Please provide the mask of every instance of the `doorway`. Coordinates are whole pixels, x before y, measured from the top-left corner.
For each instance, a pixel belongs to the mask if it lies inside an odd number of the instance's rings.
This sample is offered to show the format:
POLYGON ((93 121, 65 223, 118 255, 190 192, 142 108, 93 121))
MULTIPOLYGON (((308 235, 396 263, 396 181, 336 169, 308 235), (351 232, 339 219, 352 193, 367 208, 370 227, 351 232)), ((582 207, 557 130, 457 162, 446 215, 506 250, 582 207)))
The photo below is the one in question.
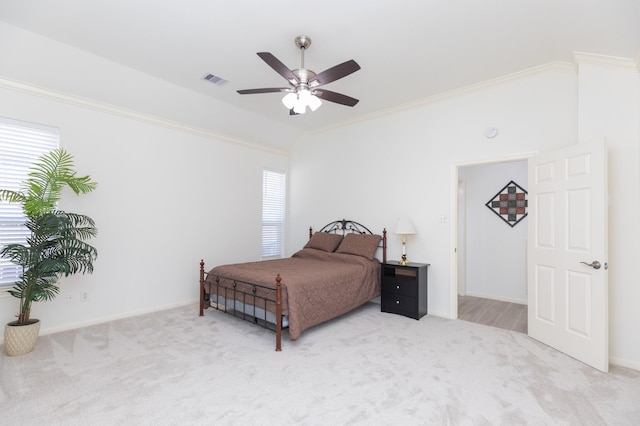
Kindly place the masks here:
POLYGON ((516 220, 501 215, 491 207, 491 202, 511 182, 526 191, 528 178, 526 157, 511 160, 460 165, 456 166, 457 195, 456 222, 456 290, 451 296, 455 298, 457 319, 527 333, 527 293, 526 260, 527 232, 526 217, 516 220))
POLYGON ((527 305, 518 303, 506 302, 494 299, 484 298, 465 295, 466 296, 458 295, 458 310, 459 314, 458 319, 471 322, 518 332, 526 334, 528 330, 527 318, 528 314, 527 305))

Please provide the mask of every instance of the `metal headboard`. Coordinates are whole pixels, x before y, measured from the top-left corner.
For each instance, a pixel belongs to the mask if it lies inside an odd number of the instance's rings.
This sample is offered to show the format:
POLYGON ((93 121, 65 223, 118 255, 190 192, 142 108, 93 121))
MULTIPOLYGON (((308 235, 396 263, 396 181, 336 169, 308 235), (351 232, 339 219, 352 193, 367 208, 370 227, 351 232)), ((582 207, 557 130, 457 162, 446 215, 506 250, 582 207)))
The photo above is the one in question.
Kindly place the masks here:
POLYGON ((343 236, 347 233, 369 234, 373 234, 368 228, 361 224, 357 222, 349 220, 344 219, 332 222, 324 226, 319 232, 332 233, 342 233, 343 236))
MULTIPOLYGON (((357 222, 350 220, 342 219, 329 223, 322 228, 318 232, 332 233, 336 234, 341 233, 344 237, 347 233, 368 234, 374 234, 365 226, 357 222)), ((386 240, 386 236, 387 232, 385 227, 382 234, 382 238, 379 247, 382 248, 382 261, 386 263, 386 251, 387 247, 386 240)), ((313 235, 313 230, 311 226, 309 229, 309 238, 311 239, 313 235)))

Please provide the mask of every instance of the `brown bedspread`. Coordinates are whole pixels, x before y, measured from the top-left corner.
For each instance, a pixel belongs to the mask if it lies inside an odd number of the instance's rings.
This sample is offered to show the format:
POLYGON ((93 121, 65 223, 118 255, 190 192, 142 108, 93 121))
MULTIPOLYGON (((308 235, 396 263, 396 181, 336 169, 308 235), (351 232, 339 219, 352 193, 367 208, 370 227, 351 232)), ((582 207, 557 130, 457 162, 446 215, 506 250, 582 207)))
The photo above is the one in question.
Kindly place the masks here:
POLYGON ((209 271, 207 282, 213 284, 216 275, 222 276, 275 288, 275 278, 278 273, 282 278, 283 314, 288 315, 290 339, 295 340, 308 328, 348 312, 380 295, 380 264, 378 260, 370 260, 360 256, 340 253, 333 253, 307 248, 299 251, 289 258, 218 266, 209 271))

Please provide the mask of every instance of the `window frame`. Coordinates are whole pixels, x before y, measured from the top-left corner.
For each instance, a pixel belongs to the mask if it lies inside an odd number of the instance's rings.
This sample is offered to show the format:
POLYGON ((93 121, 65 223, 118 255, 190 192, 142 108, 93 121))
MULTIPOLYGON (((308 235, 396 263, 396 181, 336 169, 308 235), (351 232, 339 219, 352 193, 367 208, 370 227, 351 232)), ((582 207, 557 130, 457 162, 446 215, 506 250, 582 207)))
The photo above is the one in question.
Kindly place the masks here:
POLYGON ((268 168, 263 168, 263 175, 262 184, 263 188, 262 203, 262 217, 261 260, 280 258, 284 256, 286 213, 287 177, 286 172, 279 170, 268 168))
MULTIPOLYGON (((60 128, 19 120, 0 116, 0 188, 17 191, 22 189, 22 183, 28 176, 30 169, 35 161, 44 154, 58 148, 60 144, 60 128)), ((13 243, 25 243, 29 232, 25 226, 26 218, 19 203, 9 203, 3 200, 0 204, 0 247, 13 243)), ((7 259, 0 258, 0 294, 4 293, 15 285, 22 271, 19 266, 13 264, 7 259)))

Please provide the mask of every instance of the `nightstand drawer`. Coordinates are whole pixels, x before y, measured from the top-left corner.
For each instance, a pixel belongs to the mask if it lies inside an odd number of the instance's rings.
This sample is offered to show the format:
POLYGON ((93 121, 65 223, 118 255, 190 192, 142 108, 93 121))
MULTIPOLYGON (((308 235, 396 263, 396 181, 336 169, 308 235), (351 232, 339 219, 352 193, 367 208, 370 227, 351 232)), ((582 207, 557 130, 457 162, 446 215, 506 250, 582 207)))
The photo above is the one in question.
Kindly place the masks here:
POLYGON ((381 299, 381 309, 383 312, 396 313, 415 318, 418 317, 417 306, 418 308, 417 299, 415 298, 397 294, 393 295, 384 295, 381 299))
POLYGON ((383 294, 396 295, 403 295, 411 297, 417 297, 418 290, 417 285, 415 281, 409 281, 398 279, 390 279, 384 278, 382 282, 382 290, 383 294))

